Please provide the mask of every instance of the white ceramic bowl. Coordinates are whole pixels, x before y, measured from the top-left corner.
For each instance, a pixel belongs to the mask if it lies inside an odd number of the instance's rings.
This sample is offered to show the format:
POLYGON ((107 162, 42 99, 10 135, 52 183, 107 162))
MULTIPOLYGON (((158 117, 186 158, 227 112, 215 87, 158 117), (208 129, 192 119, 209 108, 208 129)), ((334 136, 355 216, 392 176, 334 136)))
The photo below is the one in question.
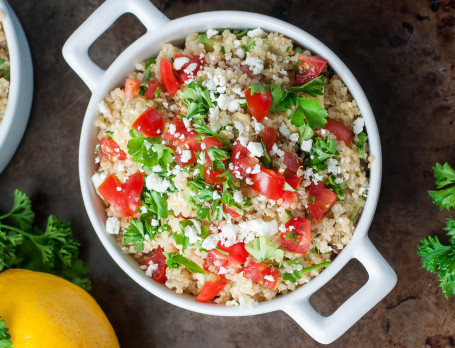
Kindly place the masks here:
POLYGON ((330 343, 341 335, 385 296, 396 284, 396 275, 368 238, 367 233, 375 211, 380 188, 382 159, 378 131, 371 108, 361 88, 352 74, 336 55, 320 42, 299 28, 277 19, 253 13, 226 11, 201 13, 170 21, 147 0, 108 0, 83 23, 68 40, 63 49, 63 54, 68 63, 90 88, 92 96, 85 115, 80 141, 79 166, 82 194, 89 217, 101 241, 109 253, 123 270, 139 284, 155 295, 179 307, 206 314, 226 316, 243 316, 283 310, 296 320, 313 338, 322 343, 330 343), (317 277, 295 291, 252 308, 229 307, 207 303, 198 303, 190 295, 180 295, 147 277, 132 258, 122 253, 114 238, 105 232, 105 205, 97 195, 90 179, 95 171, 93 150, 97 143, 97 130, 94 125, 99 112, 98 106, 108 92, 124 83, 124 79, 135 67, 136 63, 158 54, 161 46, 164 42, 183 43, 187 35, 194 32, 203 32, 210 28, 223 28, 242 29, 260 27, 271 32, 279 32, 295 40, 298 44, 327 59, 332 68, 339 74, 357 102, 364 118, 369 138, 371 153, 375 158, 371 168, 370 189, 363 212, 351 241, 330 266, 317 277), (122 53, 105 72, 88 57, 88 48, 118 17, 127 12, 135 14, 147 29, 146 33, 122 53), (328 317, 321 316, 309 303, 310 296, 330 280, 353 258, 359 259, 369 274, 368 282, 328 317))
POLYGON ((5 13, 5 17, 3 21, 4 30, 6 35, 10 59, 10 86, 8 102, 3 120, 0 124, 0 173, 4 170, 14 154, 24 133, 29 118, 33 95, 33 69, 30 51, 27 40, 21 25, 15 14, 9 5, 6 0, 0 0, 0 10, 5 13))

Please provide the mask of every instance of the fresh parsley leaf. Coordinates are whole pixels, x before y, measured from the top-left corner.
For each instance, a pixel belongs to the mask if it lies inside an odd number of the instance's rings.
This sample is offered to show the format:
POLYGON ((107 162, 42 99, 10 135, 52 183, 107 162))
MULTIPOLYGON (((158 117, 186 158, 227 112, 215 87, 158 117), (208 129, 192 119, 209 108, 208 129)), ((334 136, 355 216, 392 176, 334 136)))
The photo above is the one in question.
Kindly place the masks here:
POLYGON ((298 60, 292 65, 292 70, 295 71, 296 71, 299 65, 302 64, 302 61, 298 60))
POLYGON ((132 219, 129 226, 125 230, 123 237, 123 244, 128 244, 135 245, 135 250, 140 251, 144 249, 144 245, 146 230, 144 227, 144 223, 140 220, 132 219))
POLYGON ((368 137, 364 132, 361 132, 358 136, 359 141, 358 146, 358 150, 362 157, 362 158, 366 158, 365 157, 364 145, 368 137))
POLYGON ((288 93, 284 87, 280 86, 270 85, 265 87, 270 90, 272 95, 272 101, 270 109, 270 112, 284 112, 291 108, 291 107, 296 105, 298 96, 293 93, 288 93))
POLYGON ((302 110, 305 116, 307 124, 311 128, 321 129, 327 122, 326 118, 328 117, 328 112, 324 109, 319 107, 319 104, 315 101, 308 99, 302 98, 298 98, 298 105, 302 110))
POLYGON ((315 203, 315 196, 314 195, 310 195, 308 198, 308 203, 315 203))
POLYGON ((184 255, 168 253, 164 252, 163 254, 165 255, 166 259, 165 261, 169 268, 174 269, 176 269, 182 266, 186 268, 193 273, 200 273, 205 275, 206 274, 203 268, 193 261, 183 256, 184 255))
POLYGON ((250 89, 250 93, 252 97, 255 93, 266 94, 266 92, 264 87, 265 86, 260 83, 255 83, 249 86, 250 89))
POLYGON ((10 334, 8 332, 9 329, 5 326, 5 319, 1 319, 1 316, 0 318, 0 348, 13 348, 10 334))
POLYGON ((152 190, 144 193, 144 204, 149 212, 153 213, 159 218, 163 220, 167 218, 169 213, 168 210, 167 200, 168 196, 164 194, 152 190))
POLYGON ((236 34, 235 34, 237 39, 241 39, 243 36, 247 35, 247 34, 249 30, 247 29, 246 29, 242 31, 236 34))
POLYGON ((274 259, 279 262, 283 259, 284 255, 284 251, 276 247, 272 244, 263 236, 255 238, 252 242, 245 245, 245 248, 248 252, 251 255, 259 262, 265 261, 273 258, 274 259))
POLYGON ((285 181, 284 187, 283 190, 286 191, 296 192, 297 190, 292 187, 289 183, 285 181))
POLYGON ((450 218, 447 221, 445 229, 450 237, 450 245, 445 245, 441 244, 437 236, 430 236, 422 240, 417 252, 422 258, 422 267, 433 273, 437 274, 442 289, 447 299, 452 295, 455 295, 455 220, 450 218))
POLYGON ((144 81, 149 81, 151 77, 151 75, 152 69, 154 64, 156 64, 156 60, 154 59, 150 59, 152 60, 148 60, 145 64, 145 70, 144 77, 144 81))
POLYGON ((206 33, 200 33, 198 39, 199 43, 201 43, 203 44, 206 51, 213 51, 213 45, 214 41, 211 37, 210 39, 208 38, 206 33))
POLYGON ((148 87, 148 83, 141 83, 138 91, 138 95, 140 96, 144 96, 145 92, 146 92, 148 87))
POLYGON ((340 154, 337 149, 338 145, 332 138, 328 137, 324 139, 317 137, 314 140, 313 145, 310 152, 310 158, 304 163, 306 167, 311 167, 318 171, 322 170, 327 168, 327 159, 331 158, 335 156, 339 156, 340 154))
POLYGON ((211 147, 207 149, 207 153, 209 157, 212 162, 213 170, 215 172, 219 170, 223 170, 222 171, 226 170, 226 167, 224 161, 230 158, 230 156, 227 150, 222 148, 211 147))
POLYGON ((335 181, 336 177, 332 174, 328 176, 327 180, 324 185, 327 188, 336 193, 338 198, 340 201, 344 200, 343 187, 342 183, 337 184, 335 181))
MULTIPOLYGON (((302 274, 305 273, 309 272, 313 270, 321 268, 326 267, 331 264, 331 261, 327 261, 325 262, 301 269, 300 271, 296 270, 295 269, 292 273, 286 272, 283 276, 283 280, 287 280, 293 282, 294 284, 297 280, 302 278, 302 274)), ((287 261, 289 260, 284 260, 287 261)))
POLYGON ((250 42, 243 46, 243 47, 245 50, 245 51, 249 52, 254 48, 256 44, 256 40, 254 39, 250 41, 250 42))
POLYGON ((435 180, 436 178, 435 183, 438 189, 442 188, 448 185, 453 184, 455 183, 455 171, 447 162, 442 165, 438 163, 437 163, 435 167, 433 168, 434 172, 435 180))
POLYGON ((26 230, 30 229, 34 221, 35 215, 33 211, 32 212, 31 202, 28 196, 20 190, 16 189, 14 193, 14 199, 13 206, 10 212, 7 214, 0 216, 0 221, 9 217, 13 217, 19 224, 22 229, 26 230))
POLYGON ((261 138, 261 143, 263 150, 263 155, 260 159, 261 163, 267 168, 270 168, 271 163, 271 159, 267 151, 264 143, 262 139, 261 138))
POLYGON ((155 92, 154 97, 156 98, 160 97, 161 93, 161 91, 160 86, 158 86, 155 92))
POLYGON ((441 210, 455 207, 455 186, 448 186, 455 183, 455 171, 447 162, 443 165, 437 163, 434 168, 435 183, 438 190, 432 190, 428 191, 429 194, 433 201, 433 203, 439 206, 441 210))
POLYGON ((295 86, 288 89, 288 92, 302 92, 312 96, 312 97, 316 97, 318 95, 324 95, 323 88, 326 85, 324 77, 322 75, 310 81, 303 85, 299 86, 295 86))
POLYGON ((303 49, 301 47, 297 47, 294 49, 294 53, 293 55, 299 54, 303 53, 303 49))
POLYGON ((221 52, 224 54, 226 54, 226 51, 224 46, 221 46, 221 52))

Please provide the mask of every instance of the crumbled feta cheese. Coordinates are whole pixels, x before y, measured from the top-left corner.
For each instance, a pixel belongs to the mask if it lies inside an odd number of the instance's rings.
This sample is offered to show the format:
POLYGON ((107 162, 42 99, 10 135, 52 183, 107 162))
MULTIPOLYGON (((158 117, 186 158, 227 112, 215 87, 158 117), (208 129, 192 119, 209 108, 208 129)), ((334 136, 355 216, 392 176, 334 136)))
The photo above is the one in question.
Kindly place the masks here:
POLYGON ((201 240, 201 237, 198 236, 198 232, 194 224, 193 226, 189 225, 186 225, 184 229, 184 234, 189 240, 189 244, 194 244, 201 240))
POLYGON ((228 272, 228 270, 227 269, 223 267, 219 267, 219 268, 218 274, 220 275, 229 273, 228 272))
POLYGON ((170 186, 170 182, 167 180, 158 176, 157 174, 152 173, 147 176, 146 181, 145 183, 148 190, 151 190, 162 193, 167 191, 167 190, 170 186))
POLYGON ((257 122, 253 117, 252 124, 254 129, 256 134, 257 134, 261 133, 264 129, 265 128, 263 124, 259 122, 257 122))
POLYGON ((257 57, 254 57, 248 56, 242 64, 248 65, 250 70, 256 75, 261 73, 262 72, 264 68, 264 64, 262 60, 257 57))
POLYGON ((154 228, 155 227, 159 226, 159 221, 155 219, 153 219, 151 220, 151 224, 154 228))
POLYGON ((243 49, 241 48, 237 48, 237 51, 236 49, 235 53, 237 56, 238 57, 241 59, 243 59, 245 55, 245 53, 243 49))
POLYGON ((95 162, 96 164, 100 163, 100 159, 98 155, 96 158, 95 156, 95 162))
POLYGON ((222 110, 227 110, 229 106, 230 99, 229 98, 226 94, 220 94, 220 95, 217 99, 217 103, 219 108, 222 110))
POLYGON ((234 43, 234 47, 238 47, 242 44, 241 43, 239 40, 234 40, 233 45, 234 43))
POLYGON ((275 145, 274 143, 270 152, 270 155, 277 155, 281 158, 285 157, 284 156, 284 151, 278 148, 277 144, 275 142, 275 145))
POLYGON ((183 163, 188 163, 191 158, 192 158, 192 154, 191 150, 182 150, 182 152, 180 160, 183 163))
POLYGON ((228 223, 222 226, 219 233, 215 236, 220 240, 222 244, 228 247, 239 242, 249 243, 256 237, 263 236, 270 238, 278 232, 278 224, 276 220, 269 221, 265 221, 262 219, 254 219, 247 221, 243 221, 237 224, 228 223))
POLYGON ((247 35, 252 38, 255 37, 259 37, 265 34, 265 32, 260 28, 256 28, 256 29, 248 31, 247 35))
POLYGON ((196 71, 196 69, 198 65, 197 63, 192 63, 188 65, 184 70, 184 72, 187 74, 191 74, 195 69, 196 71))
POLYGON ((120 221, 115 217, 108 217, 106 221, 106 230, 108 234, 116 235, 119 233, 120 229, 120 221))
POLYGON ((359 134, 363 131, 364 125, 364 119, 361 117, 360 117, 356 119, 353 124, 353 131, 355 135, 359 134))
POLYGON ((217 106, 214 107, 209 109, 209 120, 214 121, 218 120, 219 118, 219 107, 217 106))
POLYGON ((187 129, 191 127, 191 121, 187 118, 186 117, 182 119, 182 120, 184 124, 185 128, 187 128, 187 129))
POLYGON ((240 106, 239 100, 238 99, 234 99, 230 101, 228 107, 228 111, 233 112, 231 113, 238 111, 240 106))
POLYGON ((283 136, 287 138, 289 137, 291 133, 289 129, 283 121, 280 126, 279 131, 283 136))
POLYGON ((244 199, 242 192, 239 190, 238 190, 233 193, 233 197, 235 202, 240 204, 241 203, 243 202, 243 197, 244 199))
POLYGON ((292 133, 291 135, 290 133, 289 140, 293 142, 298 142, 299 138, 299 134, 297 133, 292 133))
POLYGON ((116 189, 118 192, 122 191, 122 187, 116 187, 116 189))
POLYGON ((175 59, 173 63, 173 66, 175 70, 181 70, 183 66, 189 62, 189 58, 187 57, 179 57, 175 59))
POLYGON ((274 282, 275 280, 273 276, 271 275, 268 275, 264 276, 264 279, 268 281, 274 282))
MULTIPOLYGON (((234 122, 234 127, 238 130, 239 134, 239 135, 243 135, 244 131, 244 127, 242 123, 239 121, 234 121, 233 124, 234 122)), ((246 146, 246 145, 247 144, 243 145, 246 146)), ((243 136, 242 138, 244 138, 243 136)), ((240 141, 240 138, 239 139, 240 141)))
POLYGON ((220 32, 216 30, 211 28, 212 29, 208 29, 206 33, 208 39, 209 39, 214 36, 218 34, 220 32))
POLYGON ((256 174, 260 173, 261 169, 261 168, 260 164, 256 164, 254 168, 253 169, 252 171, 251 169, 251 174, 256 174))
POLYGON ((154 271, 158 268, 158 264, 156 264, 151 260, 148 261, 148 266, 145 272, 146 276, 151 277, 152 277, 154 271))
POLYGON ((172 135, 174 135, 176 132, 176 125, 171 123, 169 126, 168 132, 172 135))
POLYGON ((308 140, 302 140, 301 145, 301 150, 305 152, 310 152, 312 147, 313 141, 314 140, 310 139, 308 140))
POLYGON ((263 150, 262 144, 258 142, 250 142, 247 146, 247 148, 250 152, 252 157, 253 156, 258 157, 262 157, 264 153, 263 150))
POLYGON ((238 86, 236 86, 232 88, 232 92, 242 97, 244 97, 244 93, 240 87, 238 86))
POLYGON ((253 183, 252 179, 248 177, 247 177, 245 181, 247 185, 252 185, 253 183))
POLYGON ((204 239, 202 243, 202 248, 207 250, 211 250, 216 248, 217 247, 218 239, 217 239, 215 234, 211 234, 204 239))
POLYGON ((221 198, 221 195, 217 192, 219 191, 214 191, 212 197, 214 200, 217 200, 221 198))
POLYGON ((99 107, 99 112, 103 114, 109 114, 109 110, 104 100, 100 102, 99 107))
POLYGON ((162 172, 163 170, 161 166, 161 165, 158 164, 158 165, 153 166, 152 169, 153 172, 162 172))
POLYGON ((336 175, 340 173, 341 172, 341 168, 338 165, 338 161, 334 158, 331 158, 327 159, 327 161, 328 166, 327 169, 328 172, 336 175))

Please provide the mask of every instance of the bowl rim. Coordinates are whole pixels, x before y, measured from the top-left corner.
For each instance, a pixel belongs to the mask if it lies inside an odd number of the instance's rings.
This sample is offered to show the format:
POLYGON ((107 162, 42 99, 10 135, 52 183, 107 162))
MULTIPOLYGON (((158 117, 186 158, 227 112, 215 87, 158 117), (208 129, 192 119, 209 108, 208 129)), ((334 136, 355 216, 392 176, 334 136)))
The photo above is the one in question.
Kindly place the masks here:
POLYGON ((380 189, 382 162, 379 134, 372 110, 362 89, 353 75, 342 61, 326 46, 311 35, 293 25, 272 17, 248 12, 236 11, 215 11, 199 13, 179 18, 160 26, 159 31, 149 31, 124 51, 119 56, 106 71, 95 87, 85 115, 81 133, 79 156, 79 167, 82 195, 87 212, 94 228, 103 245, 114 260, 133 280, 150 292, 168 302, 183 308, 205 314, 228 316, 254 315, 283 309, 293 303, 310 296, 338 273, 348 261, 355 257, 354 252, 356 247, 362 247, 362 242, 366 237, 375 211, 380 189), (278 31, 304 47, 328 60, 331 67, 339 76, 357 102, 366 127, 369 138, 370 152, 375 158, 371 165, 369 191, 363 211, 351 240, 343 250, 328 267, 308 283, 289 293, 268 301, 261 302, 253 308, 233 307, 208 303, 199 303, 194 300, 194 295, 178 294, 145 276, 131 256, 125 255, 117 245, 114 238, 106 233, 104 225, 106 218, 104 205, 97 196, 97 203, 93 198, 96 193, 90 178, 94 174, 93 147, 93 141, 96 137, 95 120, 99 113, 98 106, 108 92, 119 85, 119 81, 132 71, 136 63, 154 55, 159 51, 160 43, 183 39, 191 32, 201 32, 211 28, 252 29, 260 27, 269 32, 278 31), (151 54, 144 55, 144 44, 151 54), (99 215, 101 207, 104 218, 99 215))

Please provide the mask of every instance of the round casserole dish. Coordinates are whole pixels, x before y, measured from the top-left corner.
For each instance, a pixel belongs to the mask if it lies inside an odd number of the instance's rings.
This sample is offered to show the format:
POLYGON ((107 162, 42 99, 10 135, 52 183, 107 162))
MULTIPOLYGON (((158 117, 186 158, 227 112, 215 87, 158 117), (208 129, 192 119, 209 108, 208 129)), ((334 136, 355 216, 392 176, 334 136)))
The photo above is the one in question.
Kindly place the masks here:
POLYGON ((9 53, 10 65, 10 86, 7 107, 2 121, 0 124, 0 173, 4 170, 14 154, 19 144, 24 133, 29 118, 33 95, 33 72, 32 61, 29 46, 24 32, 18 19, 6 0, 0 0, 0 10, 6 15, 2 22, 6 36, 9 53))
POLYGON ((177 306, 190 310, 211 315, 234 316, 252 315, 281 310, 293 317, 313 338, 322 343, 330 343, 341 335, 392 290, 396 282, 396 275, 368 238, 367 233, 373 217, 379 195, 381 176, 381 152, 379 136, 373 113, 361 88, 351 73, 338 57, 319 41, 302 30, 285 22, 269 17, 252 13, 228 11, 201 13, 170 21, 147 0, 108 0, 87 19, 65 44, 63 54, 68 63, 90 88, 92 96, 85 115, 80 141, 79 164, 82 194, 89 217, 101 241, 109 253, 123 270, 139 284, 155 295, 177 306), (136 63, 156 55, 163 43, 181 44, 187 35, 194 32, 202 32, 212 28, 251 29, 260 27, 269 32, 280 32, 316 54, 325 58, 344 82, 357 102, 364 118, 369 138, 370 150, 375 159, 370 170, 370 183, 369 194, 352 240, 335 259, 333 263, 317 277, 293 292, 270 301, 264 302, 253 308, 230 307, 207 303, 197 303, 191 295, 180 295, 147 277, 133 258, 122 253, 114 238, 105 231, 105 207, 97 195, 90 179, 95 170, 93 149, 97 143, 95 120, 98 115, 98 106, 108 92, 122 84, 130 71, 134 70, 136 63), (105 72, 88 57, 88 48, 123 13, 131 13, 137 16, 147 29, 146 33, 122 53, 105 72), (353 258, 358 259, 365 267, 369 275, 367 283, 336 310, 331 316, 323 317, 309 303, 310 296, 330 280, 353 258))

